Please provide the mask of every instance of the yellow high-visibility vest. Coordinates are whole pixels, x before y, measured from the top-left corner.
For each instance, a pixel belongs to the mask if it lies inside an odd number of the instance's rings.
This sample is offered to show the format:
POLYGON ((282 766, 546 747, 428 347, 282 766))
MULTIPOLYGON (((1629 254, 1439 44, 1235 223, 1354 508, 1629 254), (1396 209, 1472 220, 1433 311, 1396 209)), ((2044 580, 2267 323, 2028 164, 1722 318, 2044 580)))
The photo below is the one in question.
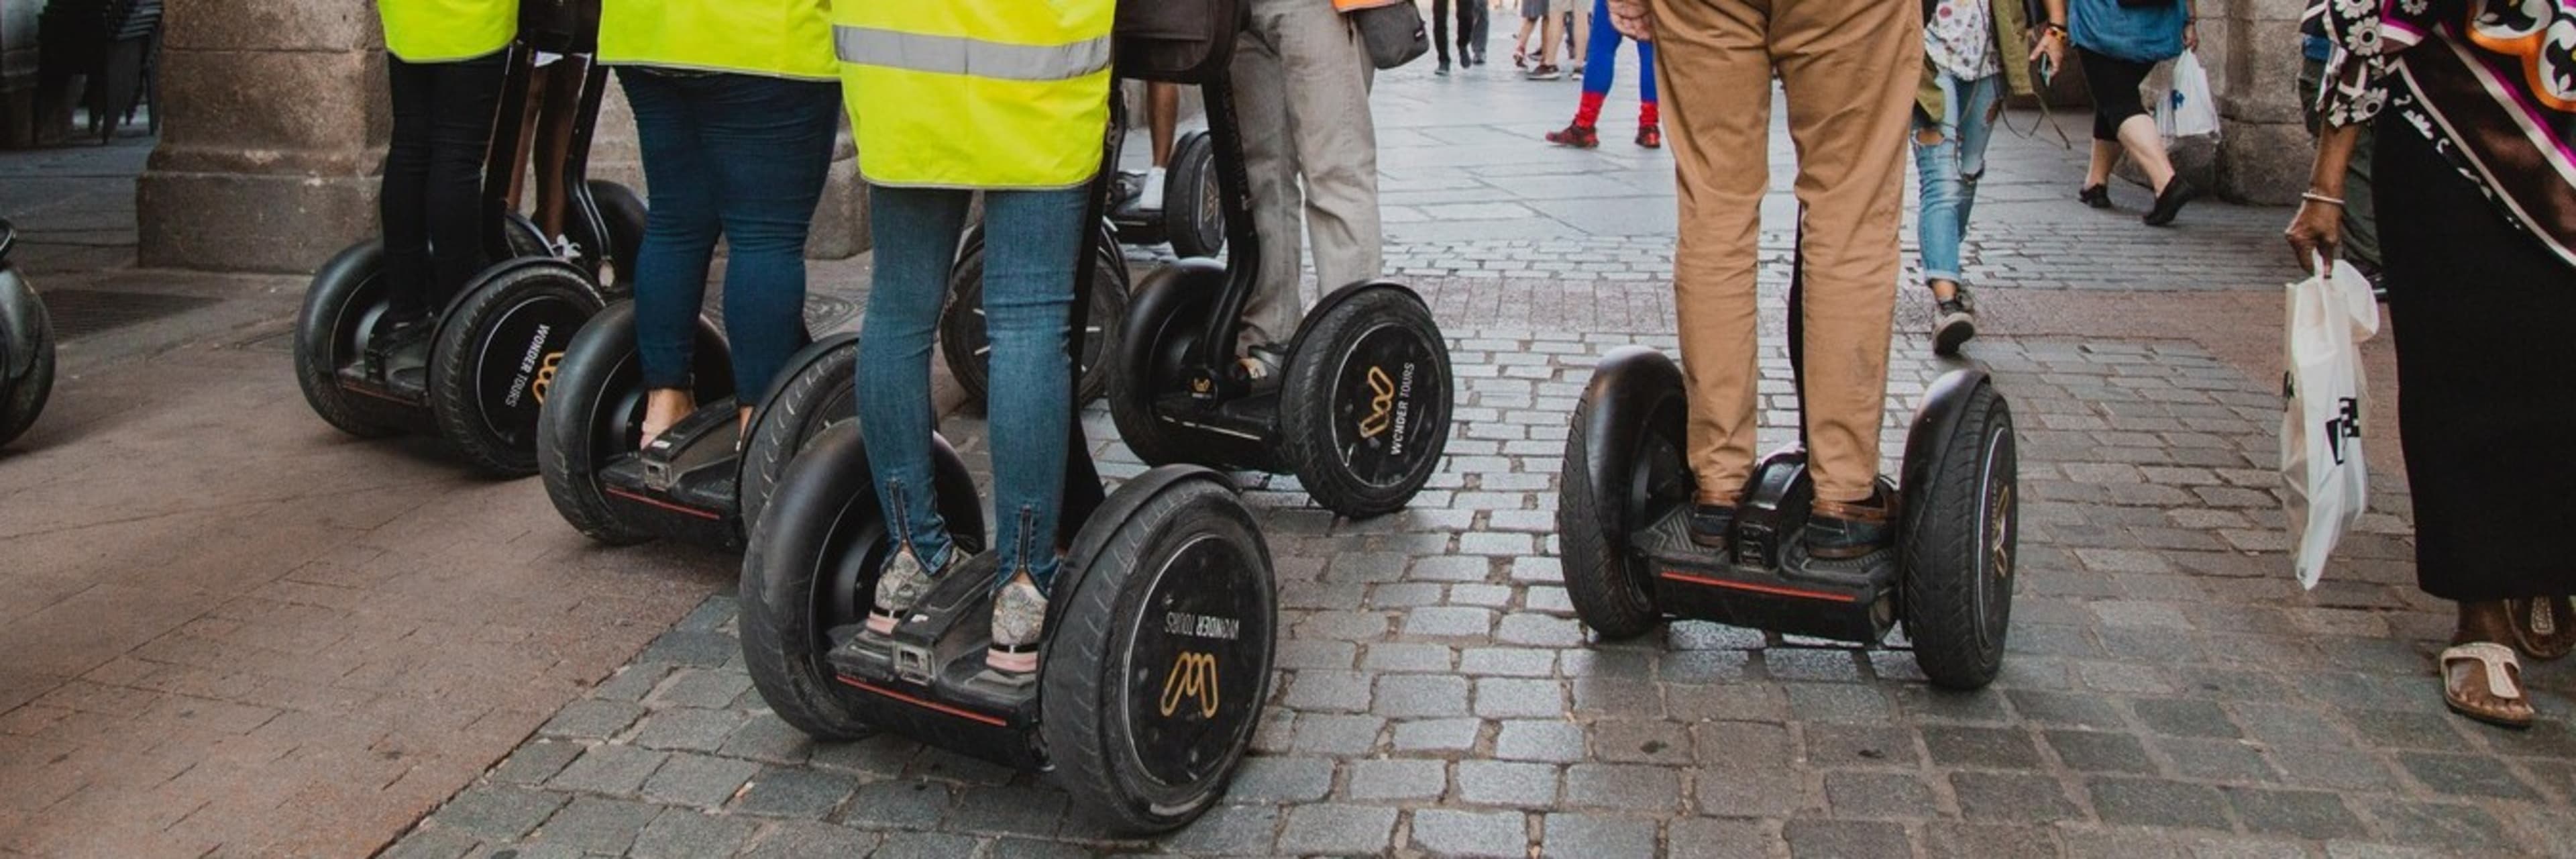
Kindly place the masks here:
MULTIPOLYGON (((733 72, 800 79, 833 80, 837 73, 833 58, 829 0, 602 0, 598 52, 602 63, 733 72)), ((846 2, 894 2, 890 0, 842 0, 846 2)))
POLYGON ((518 0, 377 0, 387 51, 406 62, 423 63, 453 61, 482 57, 503 49, 517 34, 518 0))
POLYGON ((1071 188, 1089 180, 1100 168, 1107 121, 1115 0, 834 0, 833 23, 847 107, 856 134, 861 172, 869 182, 888 186, 997 189, 1071 188))

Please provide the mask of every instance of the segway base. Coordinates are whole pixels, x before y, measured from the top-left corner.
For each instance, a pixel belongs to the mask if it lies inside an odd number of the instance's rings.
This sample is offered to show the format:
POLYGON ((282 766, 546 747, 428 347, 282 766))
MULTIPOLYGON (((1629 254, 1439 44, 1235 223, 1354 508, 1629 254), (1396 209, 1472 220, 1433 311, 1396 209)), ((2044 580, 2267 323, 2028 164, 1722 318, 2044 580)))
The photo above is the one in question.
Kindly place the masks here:
POLYGON ((1897 579, 1896 552, 1891 549, 1859 561, 1827 561, 1810 557, 1797 545, 1798 532, 1789 532, 1790 546, 1778 567, 1741 565, 1717 550, 1699 547, 1688 538, 1688 507, 1671 511, 1632 538, 1636 548, 1652 563, 1654 600, 1668 615, 1791 634, 1874 645, 1883 641, 1895 615, 1893 603, 1897 579))
POLYGON ((907 706, 878 708, 870 715, 881 724, 930 742, 1008 766, 1038 769, 1046 762, 1027 726, 1038 722, 1036 675, 1009 679, 989 670, 984 663, 990 641, 991 585, 997 574, 998 555, 986 553, 943 575, 890 636, 869 635, 856 625, 830 631, 836 645, 827 657, 843 684, 907 706))
POLYGON ((603 495, 621 520, 645 532, 685 536, 713 545, 734 547, 742 540, 734 525, 740 455, 736 448, 739 434, 736 405, 729 398, 698 410, 668 430, 644 451, 613 457, 598 475, 603 495))

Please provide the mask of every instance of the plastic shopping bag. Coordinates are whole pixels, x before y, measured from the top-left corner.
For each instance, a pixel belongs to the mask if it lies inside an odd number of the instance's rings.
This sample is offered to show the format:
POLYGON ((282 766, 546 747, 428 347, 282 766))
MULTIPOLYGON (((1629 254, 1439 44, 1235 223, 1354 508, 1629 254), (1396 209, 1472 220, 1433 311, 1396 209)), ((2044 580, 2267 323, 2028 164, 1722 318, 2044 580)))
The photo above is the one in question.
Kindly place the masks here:
POLYGON ((2282 422, 2281 472, 2288 489, 2287 518, 2297 535, 2296 573, 2303 587, 2314 588, 2336 543, 2363 515, 2367 500, 2367 469, 2362 446, 2363 419, 2367 412, 2367 392, 2358 344, 2373 337, 2379 328, 2379 309, 2366 280, 2347 263, 2335 261, 2330 268, 2319 259, 2316 276, 2288 286, 2286 303, 2287 403, 2282 422))
POLYGON ((2176 59, 2171 72, 2171 87, 2168 95, 2156 105, 2155 116, 2159 129, 2167 139, 2219 134, 2219 118, 2206 71, 2193 52, 2186 51, 2176 59))

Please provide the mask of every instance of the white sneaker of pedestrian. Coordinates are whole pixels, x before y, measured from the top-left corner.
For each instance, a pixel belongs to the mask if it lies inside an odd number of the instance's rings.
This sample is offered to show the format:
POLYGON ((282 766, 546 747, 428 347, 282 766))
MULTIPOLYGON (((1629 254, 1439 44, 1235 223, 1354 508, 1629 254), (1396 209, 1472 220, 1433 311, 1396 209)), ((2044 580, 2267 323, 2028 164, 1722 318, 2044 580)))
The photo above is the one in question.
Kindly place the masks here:
POLYGON ((1155 167, 1148 170, 1136 205, 1137 209, 1145 211, 1158 211, 1163 210, 1166 184, 1166 168, 1155 167))

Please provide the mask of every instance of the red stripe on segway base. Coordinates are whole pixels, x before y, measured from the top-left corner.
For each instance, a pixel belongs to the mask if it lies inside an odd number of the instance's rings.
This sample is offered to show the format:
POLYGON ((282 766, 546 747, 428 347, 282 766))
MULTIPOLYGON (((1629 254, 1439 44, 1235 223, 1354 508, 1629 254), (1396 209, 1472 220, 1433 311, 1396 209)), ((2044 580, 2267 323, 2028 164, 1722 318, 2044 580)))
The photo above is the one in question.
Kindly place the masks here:
POLYGON ((874 685, 842 675, 834 674, 835 679, 843 684, 891 698, 906 703, 996 727, 1007 727, 1008 723, 1003 719, 931 701, 874 685))
POLYGON ((620 489, 609 487, 603 487, 603 491, 611 495, 679 513, 712 521, 719 521, 722 517, 717 513, 675 504, 620 489))
POLYGON ((1726 580, 1694 575, 1671 570, 1660 572, 1661 577, 1687 583, 1804 599, 1811 599, 1845 603, 1855 603, 1859 599, 1853 595, 1726 580))

